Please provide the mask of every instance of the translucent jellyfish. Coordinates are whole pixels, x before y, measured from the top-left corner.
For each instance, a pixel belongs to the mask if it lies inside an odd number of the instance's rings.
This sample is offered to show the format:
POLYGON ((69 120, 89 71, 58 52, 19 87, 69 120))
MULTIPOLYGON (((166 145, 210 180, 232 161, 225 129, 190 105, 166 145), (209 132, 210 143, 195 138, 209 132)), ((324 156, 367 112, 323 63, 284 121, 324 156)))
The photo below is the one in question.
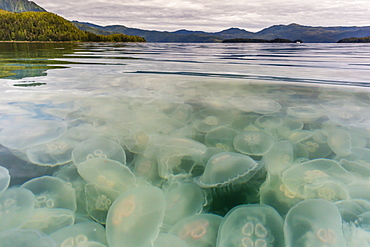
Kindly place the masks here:
POLYGON ((255 125, 260 128, 265 129, 275 129, 279 127, 282 123, 282 118, 272 115, 266 115, 258 117, 255 121, 255 125))
POLYGON ((256 120, 256 119, 260 117, 260 115, 254 114, 238 114, 240 115, 236 115, 232 124, 231 125, 232 128, 238 131, 248 131, 249 129, 254 127, 254 128, 258 129, 259 128, 254 125, 256 120))
POLYGON ((8 187, 10 183, 10 177, 11 179, 8 169, 2 166, 0 166, 0 193, 6 190, 8 187))
POLYGON ((258 164, 251 158, 245 155, 229 152, 221 152, 211 157, 207 164, 203 175, 196 180, 198 184, 202 187, 207 188, 219 186, 225 186, 229 185, 233 183, 242 183, 247 181, 254 176, 256 172, 259 168, 258 164))
POLYGON ((234 141, 233 139, 233 144, 236 150, 244 154, 251 155, 263 155, 267 153, 272 147, 274 143, 274 142, 273 138, 269 135, 263 132, 259 131, 244 131, 235 136, 234 141))
POLYGON ((184 219, 179 222, 173 227, 170 229, 169 233, 173 234, 184 240, 189 246, 196 247, 202 247, 215 246, 217 239, 217 234, 222 217, 214 214, 199 214, 184 219))
POLYGON ((3 129, 0 133, 0 143, 4 146, 13 149, 18 149, 18 150, 27 148, 52 141, 57 139, 62 136, 62 134, 66 132, 67 127, 65 122, 57 120, 30 119, 20 122, 16 122, 9 126, 3 129))
POLYGON ((193 110, 190 104, 179 104, 174 110, 169 113, 169 117, 173 119, 175 119, 184 123, 189 123, 191 119, 193 110))
POLYGON ((110 207, 114 201, 120 194, 120 192, 112 189, 113 188, 107 187, 99 186, 93 183, 88 183, 85 188, 86 196, 86 209, 88 214, 96 221, 100 223, 105 224, 108 211, 110 207))
POLYGON ((0 240, 1 246, 8 247, 12 246, 23 247, 59 247, 54 241, 54 240, 47 235, 43 233, 36 230, 30 229, 11 229, 13 230, 4 231, 0 232, 0 240))
POLYGON ((23 225, 31 216, 33 214, 35 202, 35 197, 31 191, 27 189, 19 188, 10 188, 3 192, 0 196, 0 231, 9 230, 7 229, 17 228, 23 225))
POLYGON ((153 247, 190 247, 184 240, 180 238, 175 235, 168 233, 160 233, 155 241, 154 240, 153 247))
POLYGON ((148 158, 143 155, 136 155, 133 161, 134 166, 132 170, 137 180, 141 180, 142 179, 150 183, 155 186, 160 185, 163 180, 159 175, 158 168, 158 163, 156 159, 152 159, 148 158))
POLYGON ((351 124, 355 124, 361 122, 364 118, 364 112, 366 112, 369 106, 368 105, 361 102, 350 101, 346 101, 338 100, 340 101, 336 101, 325 103, 327 104, 322 104, 323 106, 326 110, 327 115, 331 121, 341 125, 347 126, 351 124))
POLYGON ((77 245, 75 246, 78 247, 107 247, 107 246, 102 244, 98 242, 92 241, 88 241, 86 242, 80 243, 77 245))
POLYGON ((332 150, 329 145, 328 145, 326 136, 323 132, 319 131, 315 131, 313 136, 311 138, 307 139, 304 140, 297 144, 297 146, 302 146, 299 148, 301 148, 307 152, 307 156, 309 159, 324 158, 328 157, 332 152, 332 150))
POLYGON ((346 130, 341 129, 337 129, 329 132, 328 137, 328 144, 335 154, 342 156, 346 156, 350 154, 351 144, 351 138, 350 133, 346 130))
POLYGON ((201 132, 205 132, 206 133, 213 129, 214 129, 221 126, 227 126, 231 124, 232 122, 233 117, 231 113, 229 111, 216 109, 208 108, 200 111, 195 114, 192 119, 192 124, 195 128, 201 132))
POLYGON ((297 143, 302 142, 308 139, 309 139, 314 135, 313 131, 305 130, 295 130, 297 131, 292 131, 288 134, 285 136, 287 140, 293 143, 297 143))
POLYGON ((289 135, 292 132, 302 130, 302 129, 304 125, 302 121, 298 119, 291 118, 285 117, 284 119, 283 117, 282 123, 279 127, 278 129, 278 133, 281 137, 285 137, 289 135))
POLYGON ((268 247, 284 247, 283 226, 284 222, 282 218, 274 208, 267 205, 251 204, 247 205, 241 205, 234 208, 228 212, 221 222, 216 246, 219 247, 239 246, 248 247, 268 247))
POLYGON ((352 175, 339 165, 336 161, 328 159, 316 159, 310 161, 295 165, 283 172, 282 181, 289 191, 303 198, 320 198, 332 201, 336 201, 350 198, 346 187, 355 180, 352 175))
POLYGON ((174 184, 164 189, 166 200, 166 206, 167 204, 164 221, 164 224, 173 226, 176 223, 182 219, 199 213, 202 211, 203 206, 205 202, 205 196, 203 192, 199 186, 193 183, 189 182, 178 184, 174 184))
POLYGON ((75 221, 75 215, 73 211, 67 209, 57 208, 36 208, 33 213, 29 220, 21 227, 24 229, 35 229, 42 232, 46 234, 50 234, 64 227, 67 227, 73 225, 75 221))
POLYGON ((102 186, 108 187, 114 190, 122 192, 130 188, 136 187, 136 180, 134 175, 127 166, 123 165, 117 161, 104 158, 97 158, 93 159, 90 159, 83 162, 78 165, 78 173, 87 181, 102 186))
POLYGON ((342 220, 347 223, 353 224, 357 227, 361 227, 366 230, 370 230, 370 223, 368 220, 364 220, 364 216, 368 215, 370 210, 370 203, 368 200, 356 199, 352 199, 348 200, 344 200, 336 202, 335 204, 338 208, 342 216, 342 220))
POLYGON ((108 242, 110 247, 121 247, 123 242, 128 246, 150 246, 157 237, 164 218, 166 207, 166 201, 164 193, 159 189, 155 187, 144 186, 128 190, 121 194, 114 202, 111 206, 108 212, 106 224, 106 233, 108 242))
POLYGON ((250 95, 246 96, 248 97, 234 97, 230 102, 237 108, 242 111, 247 112, 253 112, 263 114, 269 114, 274 113, 280 111, 281 107, 281 106, 278 102, 274 100, 264 96, 259 97, 250 95))
POLYGON ((224 127, 224 126, 212 130, 208 132, 205 136, 205 144, 210 147, 216 147, 224 150, 225 151, 230 152, 234 151, 233 142, 234 137, 239 133, 239 132, 229 127, 224 127))
POLYGON ((40 165, 47 166, 54 166, 64 164, 70 162, 72 159, 72 152, 75 147, 79 142, 68 139, 59 139, 53 141, 29 148, 26 151, 27 158, 33 163, 40 165))
POLYGON ((342 220, 341 215, 337 207, 333 203, 320 199, 309 199, 299 203, 290 209, 286 217, 284 228, 284 233, 286 245, 287 247, 306 246, 326 246, 345 247, 346 245, 342 230, 342 220))
POLYGON ((295 106, 287 108, 287 112, 290 117, 296 118, 304 122, 310 122, 315 120, 319 118, 324 115, 324 112, 321 106, 315 105, 311 105, 295 106))
POLYGON ((350 154, 344 157, 338 156, 340 157, 336 157, 337 160, 340 160, 344 158, 349 161, 352 161, 360 163, 367 166, 370 166, 370 149, 368 148, 352 148, 350 154))
POLYGON ((21 188, 25 188, 31 190, 35 196, 35 208, 64 208, 72 210, 73 212, 76 211, 76 202, 75 189, 69 184, 60 178, 48 176, 42 176, 28 181, 21 186, 21 188))
POLYGON ((85 222, 83 223, 79 223, 71 226, 65 227, 49 235, 56 242, 57 246, 62 247, 79 247, 79 245, 86 243, 90 241, 97 242, 107 246, 107 239, 106 241, 105 231, 104 227, 100 224, 93 222, 85 222))
POLYGON ((269 173, 276 174, 280 173, 290 166, 292 163, 294 159, 293 147, 291 143, 287 141, 281 141, 276 143, 275 143, 268 153, 264 155, 263 160, 265 167, 269 173))
POLYGON ((116 143, 108 139, 102 138, 92 138, 94 139, 89 139, 82 142, 76 146, 72 153, 72 158, 75 164, 78 165, 83 162, 90 159, 97 158, 105 158, 115 160, 122 163, 122 164, 126 164, 126 155, 122 147, 116 143))
POLYGON ((152 143, 144 155, 148 157, 156 157, 158 162, 158 170, 160 177, 164 178, 168 178, 174 175, 184 176, 197 175, 203 171, 204 164, 201 162, 201 158, 207 149, 205 145, 199 142, 189 139, 183 138, 165 137, 160 136, 153 138, 152 143), (196 172, 200 169, 200 172, 196 172))

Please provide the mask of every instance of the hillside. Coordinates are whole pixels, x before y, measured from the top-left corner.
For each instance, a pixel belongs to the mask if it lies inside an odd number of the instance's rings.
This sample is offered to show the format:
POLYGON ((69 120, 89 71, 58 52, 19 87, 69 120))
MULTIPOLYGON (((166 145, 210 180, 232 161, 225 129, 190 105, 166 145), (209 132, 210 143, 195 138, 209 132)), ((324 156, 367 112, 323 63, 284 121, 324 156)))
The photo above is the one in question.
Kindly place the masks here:
POLYGON ((69 21, 55 14, 47 12, 33 12, 13 13, 8 11, 0 10, 0 41, 77 41, 86 42, 90 41, 99 42, 145 42, 145 39, 138 37, 121 34, 107 35, 98 35, 85 31, 79 29, 69 21))
POLYGON ((101 26, 88 23, 82 23, 74 21, 73 23, 83 30, 88 30, 97 34, 102 34, 106 32, 117 33, 122 33, 130 35, 136 35, 144 37, 149 42, 221 42, 226 39, 254 39, 258 40, 262 39, 267 40, 273 40, 278 38, 292 40, 301 40, 306 43, 334 43, 341 39, 353 37, 363 37, 370 36, 370 27, 319 27, 305 26, 293 23, 288 25, 274 25, 257 32, 250 32, 243 29, 236 28, 232 28, 217 32, 190 31, 184 29, 172 32, 151 31, 133 28, 129 28, 121 25, 105 26, 101 26))
POLYGON ((45 12, 47 11, 35 3, 31 1, 25 0, 0 0, 0 9, 6 10, 7 11, 14 12, 18 13, 31 11, 36 12, 45 12))
POLYGON ((366 37, 358 38, 355 37, 347 38, 339 40, 337 43, 370 43, 370 36, 366 37))

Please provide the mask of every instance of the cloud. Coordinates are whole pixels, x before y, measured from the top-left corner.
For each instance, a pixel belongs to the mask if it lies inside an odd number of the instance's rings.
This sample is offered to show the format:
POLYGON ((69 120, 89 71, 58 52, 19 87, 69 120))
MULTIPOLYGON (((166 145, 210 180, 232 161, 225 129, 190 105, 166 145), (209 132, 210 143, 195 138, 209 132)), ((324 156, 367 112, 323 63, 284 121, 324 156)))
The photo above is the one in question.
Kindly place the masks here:
POLYGON ((116 24, 145 29, 174 31, 182 28, 193 30, 216 31, 231 27, 238 27, 252 31, 256 31, 275 24, 288 24, 293 22, 305 25, 322 26, 329 26, 368 25, 368 16, 370 16, 370 7, 367 0, 307 0, 303 1, 291 0, 251 0, 242 2, 238 0, 217 1, 211 0, 171 0, 144 0, 138 1, 118 0, 36 0, 35 2, 49 11, 59 14, 67 19, 90 22, 100 25, 109 25, 116 24))

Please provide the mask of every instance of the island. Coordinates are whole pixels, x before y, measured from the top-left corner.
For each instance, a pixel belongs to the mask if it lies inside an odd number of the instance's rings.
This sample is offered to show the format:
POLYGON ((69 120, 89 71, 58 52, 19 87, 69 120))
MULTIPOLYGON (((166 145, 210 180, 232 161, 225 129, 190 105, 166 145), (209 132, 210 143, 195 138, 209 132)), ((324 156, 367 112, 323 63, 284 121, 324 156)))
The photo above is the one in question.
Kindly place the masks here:
POLYGON ((258 39, 240 38, 236 38, 232 39, 226 39, 221 42, 224 43, 302 43, 302 40, 297 40, 293 41, 288 39, 277 38, 270 40, 262 39, 258 39))

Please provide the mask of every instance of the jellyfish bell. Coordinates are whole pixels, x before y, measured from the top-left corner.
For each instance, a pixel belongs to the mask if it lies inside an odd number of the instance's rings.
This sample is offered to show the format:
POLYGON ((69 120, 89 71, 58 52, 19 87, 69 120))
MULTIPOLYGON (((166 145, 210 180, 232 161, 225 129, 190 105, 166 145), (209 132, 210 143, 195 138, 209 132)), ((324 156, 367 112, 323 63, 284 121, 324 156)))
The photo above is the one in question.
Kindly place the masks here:
POLYGON ((236 135, 233 141, 234 148, 239 152, 245 154, 250 155, 254 155, 258 156, 266 154, 272 147, 274 143, 274 142, 273 138, 269 135, 261 131, 245 131, 236 135))
POLYGON ((8 169, 2 166, 0 166, 0 194, 7 189, 10 183, 10 179, 11 179, 8 169))
POLYGON ((205 132, 206 133, 213 129, 214 129, 221 126, 227 126, 231 124, 232 122, 233 117, 231 113, 225 110, 222 110, 214 108, 206 108, 194 114, 191 122, 194 127, 201 132, 205 132))
POLYGON ((21 229, 16 228, 6 231, 1 231, 0 234, 0 241, 2 246, 15 246, 44 247, 57 247, 57 245, 53 239, 47 235, 37 230, 33 229, 21 229))

